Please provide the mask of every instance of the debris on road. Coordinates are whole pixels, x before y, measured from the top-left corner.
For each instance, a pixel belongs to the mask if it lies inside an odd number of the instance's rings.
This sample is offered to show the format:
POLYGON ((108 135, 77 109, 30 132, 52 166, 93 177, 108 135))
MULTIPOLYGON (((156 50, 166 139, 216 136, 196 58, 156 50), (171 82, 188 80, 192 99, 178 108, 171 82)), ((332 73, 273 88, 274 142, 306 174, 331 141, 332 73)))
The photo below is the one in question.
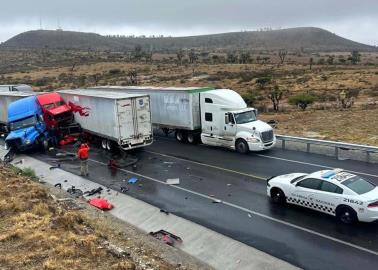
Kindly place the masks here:
POLYGON ((125 192, 129 191, 129 188, 125 186, 121 186, 121 188, 120 189, 122 193, 127 193, 125 192))
POLYGON ((180 179, 178 178, 175 178, 171 179, 166 179, 166 184, 171 185, 179 185, 180 183, 180 179))
POLYGON ((249 212, 248 214, 248 217, 251 218, 252 218, 252 216, 249 212))
POLYGON ((111 210, 114 206, 107 200, 103 198, 93 198, 89 200, 88 199, 88 203, 102 210, 111 210))
POLYGON ((166 213, 164 214, 168 215, 170 214, 170 212, 164 209, 160 209, 161 214, 162 213, 166 213))
POLYGON ((55 187, 59 187, 57 188, 62 189, 62 184, 60 183, 58 183, 53 186, 55 187))
POLYGON ((171 165, 175 163, 173 162, 168 162, 166 161, 162 163, 166 164, 170 164, 171 165))
POLYGON ((59 162, 56 166, 52 166, 48 169, 51 170, 56 169, 61 167, 60 163, 59 162))
POLYGON ((133 177, 134 178, 130 178, 128 181, 128 184, 134 184, 139 180, 137 178, 133 177))
POLYGON ((211 202, 213 203, 221 203, 221 200, 217 199, 216 199, 211 202))
POLYGON ((101 193, 103 189, 102 187, 97 187, 99 188, 93 189, 89 191, 84 192, 83 194, 90 196, 94 195, 98 193, 98 194, 102 194, 101 193))
POLYGON ((70 195, 72 195, 77 198, 81 197, 82 195, 83 197, 83 191, 79 189, 76 189, 75 186, 71 186, 71 188, 68 188, 67 191, 70 195))
POLYGON ((228 183, 227 185, 228 187, 232 185, 233 184, 228 183))
POLYGON ((150 232, 149 234, 159 240, 160 240, 166 244, 171 246, 175 246, 176 242, 177 244, 181 244, 183 242, 181 238, 167 231, 163 230, 161 230, 154 232, 150 232))

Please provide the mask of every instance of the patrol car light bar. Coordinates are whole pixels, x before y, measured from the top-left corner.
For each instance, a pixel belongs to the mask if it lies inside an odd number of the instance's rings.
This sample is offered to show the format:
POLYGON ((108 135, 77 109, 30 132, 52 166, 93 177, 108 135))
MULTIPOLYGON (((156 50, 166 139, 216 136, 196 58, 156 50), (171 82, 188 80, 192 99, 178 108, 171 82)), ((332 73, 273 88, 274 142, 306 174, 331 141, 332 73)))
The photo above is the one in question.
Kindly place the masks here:
POLYGON ((336 175, 337 174, 343 171, 343 169, 337 168, 334 169, 326 172, 321 175, 322 178, 329 178, 336 175))

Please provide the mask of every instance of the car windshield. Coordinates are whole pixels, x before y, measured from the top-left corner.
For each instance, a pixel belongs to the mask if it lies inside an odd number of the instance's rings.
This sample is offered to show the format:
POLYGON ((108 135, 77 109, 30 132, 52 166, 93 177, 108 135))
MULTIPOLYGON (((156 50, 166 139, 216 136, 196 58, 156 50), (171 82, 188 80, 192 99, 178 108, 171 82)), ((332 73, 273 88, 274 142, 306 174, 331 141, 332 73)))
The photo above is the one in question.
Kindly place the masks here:
POLYGON ((292 184, 298 182, 298 181, 303 179, 306 175, 301 176, 297 177, 292 180, 291 181, 292 184))
POLYGON ((33 126, 36 124, 36 120, 35 116, 30 116, 32 117, 25 118, 21 120, 14 122, 10 123, 10 127, 11 131, 16 130, 21 128, 25 128, 33 126))
POLYGON ((348 179, 342 182, 342 184, 349 188, 358 194, 363 194, 368 192, 374 189, 376 186, 368 181, 358 176, 354 176, 354 177, 348 179))
POLYGON ((237 124, 242 124, 251 122, 256 121, 256 117, 255 113, 251 110, 252 111, 248 111, 240 113, 236 113, 234 114, 235 120, 237 124))

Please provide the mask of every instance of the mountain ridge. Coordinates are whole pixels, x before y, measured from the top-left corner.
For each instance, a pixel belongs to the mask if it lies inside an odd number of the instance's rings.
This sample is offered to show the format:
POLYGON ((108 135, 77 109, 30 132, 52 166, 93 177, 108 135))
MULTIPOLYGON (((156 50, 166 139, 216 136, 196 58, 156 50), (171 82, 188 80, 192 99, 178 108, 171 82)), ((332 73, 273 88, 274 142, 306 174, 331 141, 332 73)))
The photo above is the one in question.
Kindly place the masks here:
POLYGON ((298 50, 303 50, 312 52, 345 51, 359 50, 360 51, 378 51, 377 47, 364 44, 344 38, 321 28, 309 27, 299 27, 278 30, 231 32, 193 36, 175 37, 132 37, 104 36, 99 34, 82 32, 57 30, 34 30, 21 33, 9 39, 0 45, 0 48, 23 49, 40 49, 48 47, 54 49, 73 49, 86 50, 89 48, 99 50, 111 50, 115 51, 124 50, 132 50, 135 46, 139 45, 146 49, 151 49, 155 51, 172 51, 182 49, 208 49, 245 50, 270 50, 286 49, 291 51, 298 50))

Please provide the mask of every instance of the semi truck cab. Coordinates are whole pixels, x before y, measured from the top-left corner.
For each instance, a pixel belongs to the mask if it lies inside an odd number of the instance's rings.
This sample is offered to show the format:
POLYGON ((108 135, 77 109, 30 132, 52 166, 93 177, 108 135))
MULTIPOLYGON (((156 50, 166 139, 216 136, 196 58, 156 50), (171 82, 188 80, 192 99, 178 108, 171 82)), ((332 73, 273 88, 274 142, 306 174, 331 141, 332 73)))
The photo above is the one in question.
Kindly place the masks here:
POLYGON ((257 111, 253 108, 248 108, 246 104, 240 95, 234 91, 227 89, 219 89, 215 90, 211 90, 201 93, 200 97, 201 109, 201 140, 204 144, 224 147, 237 150, 238 152, 245 153, 249 151, 259 151, 272 148, 276 144, 276 139, 272 127, 264 122, 257 119, 257 111))
POLYGON ((11 147, 17 150, 22 151, 41 146, 47 148, 48 146, 49 135, 43 117, 43 113, 41 108, 37 101, 37 96, 31 96, 12 102, 8 108, 8 123, 10 131, 5 140, 7 148, 11 147))

